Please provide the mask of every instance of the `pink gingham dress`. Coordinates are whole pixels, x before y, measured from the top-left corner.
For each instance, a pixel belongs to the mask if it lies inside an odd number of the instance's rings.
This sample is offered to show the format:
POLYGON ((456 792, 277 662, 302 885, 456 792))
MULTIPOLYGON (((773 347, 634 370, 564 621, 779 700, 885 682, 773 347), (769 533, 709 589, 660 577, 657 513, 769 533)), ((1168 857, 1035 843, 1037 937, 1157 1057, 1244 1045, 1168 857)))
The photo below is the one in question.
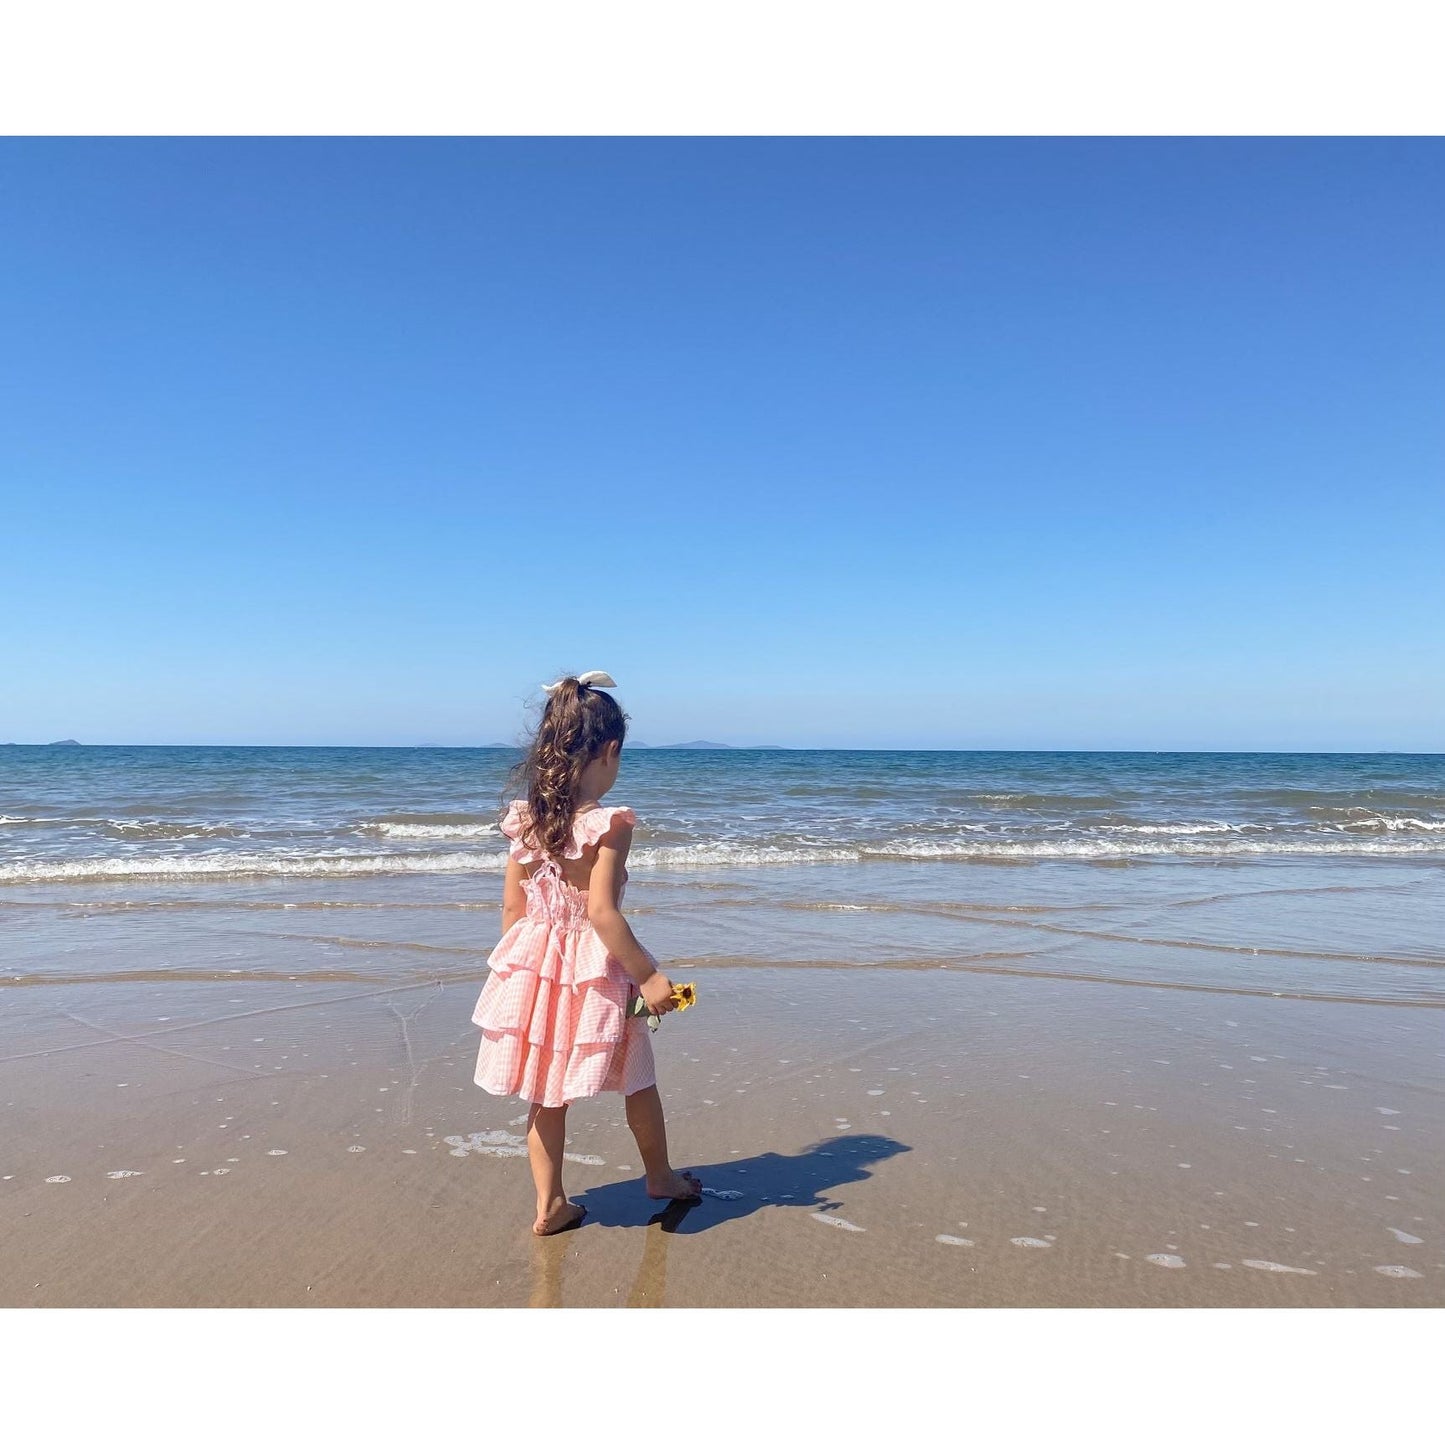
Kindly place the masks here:
MULTIPOLYGON (((523 864, 540 864, 523 882, 528 910, 504 934, 488 958, 490 972, 472 1016, 482 1033, 474 1082, 486 1091, 553 1108, 609 1090, 630 1094, 655 1083, 654 1057, 645 1017, 628 1017, 626 1010, 638 991, 618 960, 611 956, 588 918, 587 894, 566 881, 557 862, 523 840, 529 812, 524 800, 514 800, 500 826, 510 841, 510 856, 523 864)), ((619 816, 635 825, 636 815, 629 806, 598 807, 576 814, 567 858, 581 858, 585 849, 594 846, 619 816)))

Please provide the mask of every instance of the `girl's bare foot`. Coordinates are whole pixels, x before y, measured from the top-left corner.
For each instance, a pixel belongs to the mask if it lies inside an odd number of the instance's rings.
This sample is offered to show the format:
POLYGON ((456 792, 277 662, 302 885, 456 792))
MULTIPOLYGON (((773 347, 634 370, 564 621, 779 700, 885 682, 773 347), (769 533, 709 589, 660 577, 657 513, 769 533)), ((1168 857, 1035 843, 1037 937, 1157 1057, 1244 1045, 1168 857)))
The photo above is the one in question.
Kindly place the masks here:
POLYGON ((539 1215, 533 1226, 534 1235, 545 1236, 561 1232, 578 1226, 587 1213, 585 1207, 565 1200, 556 1202, 547 1213, 539 1215))
POLYGON ((646 1182, 646 1192, 650 1198, 684 1200, 701 1198, 701 1180, 688 1170, 670 1172, 656 1178, 649 1177, 646 1182))

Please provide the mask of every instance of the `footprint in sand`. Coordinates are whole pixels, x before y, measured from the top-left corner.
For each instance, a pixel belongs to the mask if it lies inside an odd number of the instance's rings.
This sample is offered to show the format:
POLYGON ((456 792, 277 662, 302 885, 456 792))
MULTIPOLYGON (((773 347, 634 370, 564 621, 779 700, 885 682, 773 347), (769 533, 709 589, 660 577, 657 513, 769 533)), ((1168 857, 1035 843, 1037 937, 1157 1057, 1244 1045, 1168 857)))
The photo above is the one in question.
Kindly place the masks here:
POLYGON ((1387 1277, 1397 1278, 1420 1279, 1424 1277, 1421 1273, 1402 1265, 1384 1265, 1374 1267, 1375 1272, 1387 1277))
POLYGON ((1014 1237, 1009 1242, 1023 1248, 1035 1248, 1046 1249, 1051 1247, 1050 1241, 1032 1237, 1014 1237))
POLYGON ((1397 1241, 1403 1244, 1412 1245, 1417 1245, 1423 1243, 1421 1238, 1389 1226, 1389 1232, 1391 1232, 1397 1241))
POLYGON ((139 1177, 144 1171, 122 1170, 108 1172, 105 1176, 109 1179, 121 1179, 135 1177, 139 1177))
POLYGON ((51 1176, 46 1178, 45 1183, 60 1184, 72 1182, 71 1177, 62 1175, 51 1176))
POLYGON ((935 1235, 935 1242, 950 1245, 964 1247, 974 1247, 974 1241, 964 1238, 945 1234, 935 1235))
POLYGON ((1146 1260, 1161 1267, 1173 1269, 1186 1268, 1186 1263, 1181 1256, 1174 1254, 1157 1253, 1144 1256, 1146 1260))

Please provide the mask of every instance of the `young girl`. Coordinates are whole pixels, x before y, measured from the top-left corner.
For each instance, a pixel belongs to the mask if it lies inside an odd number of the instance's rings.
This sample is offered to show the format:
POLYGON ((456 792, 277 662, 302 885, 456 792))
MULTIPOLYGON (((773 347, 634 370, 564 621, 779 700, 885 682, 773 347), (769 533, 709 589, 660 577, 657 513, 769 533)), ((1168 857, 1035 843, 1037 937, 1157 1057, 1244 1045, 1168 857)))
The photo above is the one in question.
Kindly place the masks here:
POLYGON ((702 1190, 697 1176, 671 1167, 647 1021, 628 1012, 638 992, 652 1015, 673 1010, 672 986, 620 913, 635 815, 631 807, 600 805, 617 778, 627 718, 614 699, 598 689, 617 685, 605 672, 589 672, 547 685, 549 699, 527 755, 514 774, 527 797, 510 803, 500 827, 511 841, 503 894, 501 939, 489 957, 490 973, 472 1017, 483 1033, 474 1081, 489 1093, 518 1096, 529 1103, 527 1141, 537 1194, 536 1235, 552 1234, 579 1224, 586 1210, 566 1199, 561 1182, 568 1104, 604 1091, 620 1091, 645 1171, 647 1194, 654 1199, 696 1199, 702 1190))

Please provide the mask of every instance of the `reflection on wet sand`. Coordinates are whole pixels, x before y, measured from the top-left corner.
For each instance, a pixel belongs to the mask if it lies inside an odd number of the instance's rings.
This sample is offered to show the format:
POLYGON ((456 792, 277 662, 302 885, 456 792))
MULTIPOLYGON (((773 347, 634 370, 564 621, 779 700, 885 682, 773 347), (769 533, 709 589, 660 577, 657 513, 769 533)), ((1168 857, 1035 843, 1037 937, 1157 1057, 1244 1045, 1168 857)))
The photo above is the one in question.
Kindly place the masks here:
POLYGON ((562 1259, 571 1242, 570 1236, 532 1236, 532 1288, 528 1303, 530 1308, 563 1308, 562 1287, 562 1259))
MULTIPOLYGON (((697 1205, 697 1201, 674 1201, 649 1218, 643 1232, 642 1253, 626 1302, 628 1308, 657 1308, 665 1305, 666 1266, 669 1236, 676 1232, 681 1219, 697 1205)), ((529 1302, 530 1308, 563 1308, 564 1304, 562 1288, 565 1257, 575 1242, 575 1231, 570 1231, 564 1236, 532 1237, 532 1286, 529 1302)))
POLYGON ((657 1308, 665 1305, 666 1267, 670 1236, 676 1232, 681 1221, 698 1205, 698 1201, 673 1201, 651 1217, 644 1232, 643 1251, 627 1302, 628 1308, 657 1308))

